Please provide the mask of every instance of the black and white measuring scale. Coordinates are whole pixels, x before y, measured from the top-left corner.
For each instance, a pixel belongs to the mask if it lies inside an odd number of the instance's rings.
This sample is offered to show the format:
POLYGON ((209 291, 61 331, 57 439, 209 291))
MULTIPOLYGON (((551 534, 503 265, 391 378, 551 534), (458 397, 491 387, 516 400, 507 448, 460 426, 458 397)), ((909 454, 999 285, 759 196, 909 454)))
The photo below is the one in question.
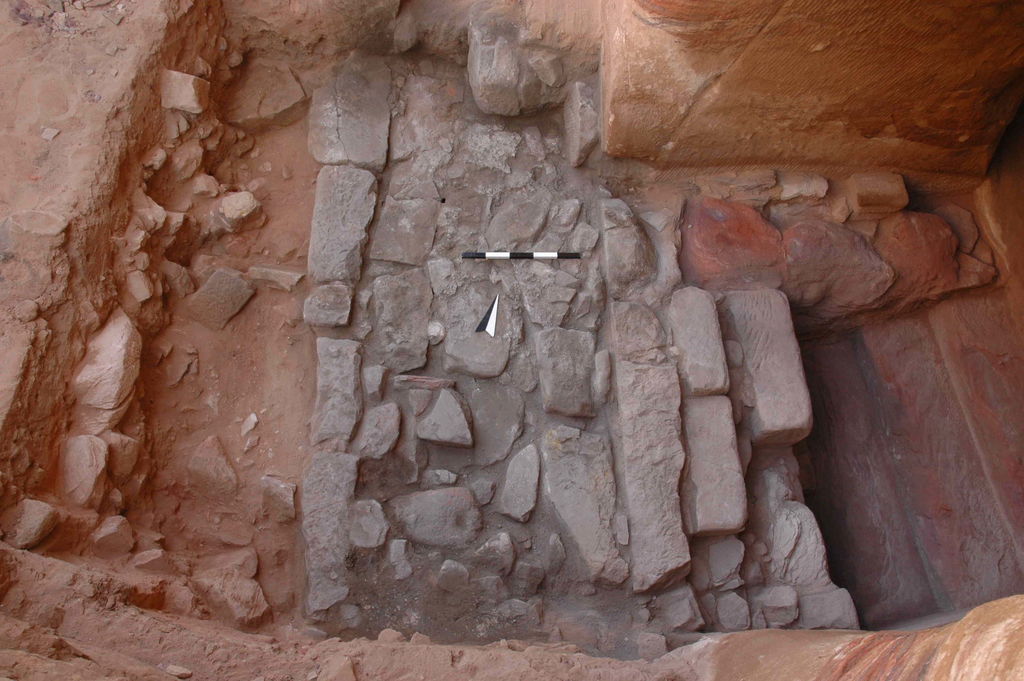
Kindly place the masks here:
MULTIPOLYGON (((462 253, 462 259, 490 260, 532 260, 581 259, 581 252, 552 252, 530 251, 495 251, 491 252, 467 251, 462 253)), ((484 316, 474 331, 487 333, 491 337, 495 336, 499 294, 496 295, 484 316)))

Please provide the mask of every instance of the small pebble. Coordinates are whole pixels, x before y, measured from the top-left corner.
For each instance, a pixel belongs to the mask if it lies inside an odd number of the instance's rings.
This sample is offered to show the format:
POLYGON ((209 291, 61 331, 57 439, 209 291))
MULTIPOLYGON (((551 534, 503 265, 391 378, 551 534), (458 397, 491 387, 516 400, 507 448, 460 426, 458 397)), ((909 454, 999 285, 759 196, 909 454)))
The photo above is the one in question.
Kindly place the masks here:
POLYGON ((60 134, 60 130, 55 128, 44 128, 41 134, 42 138, 47 141, 51 141, 60 134))

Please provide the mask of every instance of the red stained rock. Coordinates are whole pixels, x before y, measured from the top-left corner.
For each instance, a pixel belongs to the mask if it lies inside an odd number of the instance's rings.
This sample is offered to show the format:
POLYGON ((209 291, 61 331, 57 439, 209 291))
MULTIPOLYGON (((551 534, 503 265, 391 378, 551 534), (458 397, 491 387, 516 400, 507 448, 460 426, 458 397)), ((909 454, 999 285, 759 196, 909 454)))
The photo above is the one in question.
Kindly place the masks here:
POLYGON ((800 222, 785 230, 782 237, 786 258, 786 267, 782 289, 796 309, 814 307, 813 316, 827 318, 838 317, 868 308, 888 290, 895 278, 892 268, 878 256, 861 235, 835 223, 814 220, 800 222))
POLYGON ((708 289, 774 287, 781 283, 784 264, 784 256, 781 234, 754 209, 743 205, 706 197, 689 200, 682 222, 682 247, 680 253, 680 264, 686 281, 708 289))
POLYGON ((897 274, 896 281, 888 291, 887 300, 896 303, 900 307, 909 307, 915 302, 934 299, 957 287, 957 264, 955 256, 959 242, 947 223, 938 215, 910 212, 902 212, 880 221, 874 244, 875 249, 897 274))

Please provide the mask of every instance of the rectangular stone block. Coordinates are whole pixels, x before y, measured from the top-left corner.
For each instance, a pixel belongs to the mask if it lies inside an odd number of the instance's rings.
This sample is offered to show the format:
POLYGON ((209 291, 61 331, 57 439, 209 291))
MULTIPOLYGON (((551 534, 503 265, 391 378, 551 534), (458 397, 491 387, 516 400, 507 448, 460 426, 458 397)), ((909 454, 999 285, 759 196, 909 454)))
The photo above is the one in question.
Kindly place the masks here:
POLYGON ((670 583, 688 572, 690 562, 688 543, 683 530, 678 489, 686 457, 681 440, 680 391, 676 369, 672 364, 646 365, 616 360, 614 371, 620 434, 617 451, 629 517, 633 591, 641 592, 670 583))
POLYGON ((674 291, 667 312, 667 316, 672 335, 672 341, 677 351, 677 366, 685 395, 725 395, 729 388, 729 374, 717 312, 713 295, 694 286, 674 291))
POLYGON ((311 437, 314 444, 329 439, 338 439, 342 445, 347 444, 362 413, 361 368, 360 344, 355 341, 322 337, 317 339, 317 396, 311 437))
POLYGON ((374 214, 376 198, 375 177, 368 171, 346 166, 325 166, 318 174, 308 256, 308 270, 315 283, 339 281, 353 286, 361 275, 363 245, 367 239, 367 228, 374 214))
POLYGON ((356 55, 349 58, 332 81, 314 92, 310 106, 308 144, 311 155, 319 162, 325 164, 349 164, 381 172, 386 161, 391 111, 389 101, 391 93, 391 73, 383 58, 374 56, 356 55))
POLYGON ((735 533, 743 529, 747 514, 747 504, 743 473, 739 457, 731 402, 727 396, 709 396, 686 399, 683 410, 688 462, 682 485, 682 509, 688 535, 714 535, 735 533))
POLYGON ((358 457, 324 449, 315 454, 304 476, 301 492, 303 510, 301 530, 305 544, 305 563, 307 580, 305 605, 307 614, 314 617, 347 598, 349 592, 347 558, 350 544, 348 534, 347 509, 353 498, 357 476, 358 457))
POLYGON ((615 481, 608 444, 603 437, 566 426, 559 426, 545 432, 541 440, 541 448, 544 491, 580 554, 591 580, 613 585, 622 583, 628 575, 628 567, 619 554, 614 541, 611 524, 615 511, 615 481))
POLYGON ((536 336, 537 359, 544 410, 569 416, 594 416, 594 409, 591 384, 594 362, 595 339, 592 333, 555 327, 542 330, 536 336))
POLYGON ((726 337, 739 341, 743 351, 746 386, 753 403, 748 421, 753 444, 791 445, 805 438, 810 431, 812 423, 811 406, 798 344, 794 332, 787 297, 778 290, 733 291, 725 294, 721 306, 721 319, 726 337))

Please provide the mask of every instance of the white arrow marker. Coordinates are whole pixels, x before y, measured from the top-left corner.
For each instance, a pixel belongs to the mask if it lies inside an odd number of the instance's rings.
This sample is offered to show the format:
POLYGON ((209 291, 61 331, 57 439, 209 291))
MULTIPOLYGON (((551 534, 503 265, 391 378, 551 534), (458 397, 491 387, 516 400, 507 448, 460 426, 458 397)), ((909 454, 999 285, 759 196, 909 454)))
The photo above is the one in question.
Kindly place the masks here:
POLYGON ((495 337, 497 315, 498 295, 496 295, 487 311, 476 328, 476 332, 485 332, 492 337, 495 337))

